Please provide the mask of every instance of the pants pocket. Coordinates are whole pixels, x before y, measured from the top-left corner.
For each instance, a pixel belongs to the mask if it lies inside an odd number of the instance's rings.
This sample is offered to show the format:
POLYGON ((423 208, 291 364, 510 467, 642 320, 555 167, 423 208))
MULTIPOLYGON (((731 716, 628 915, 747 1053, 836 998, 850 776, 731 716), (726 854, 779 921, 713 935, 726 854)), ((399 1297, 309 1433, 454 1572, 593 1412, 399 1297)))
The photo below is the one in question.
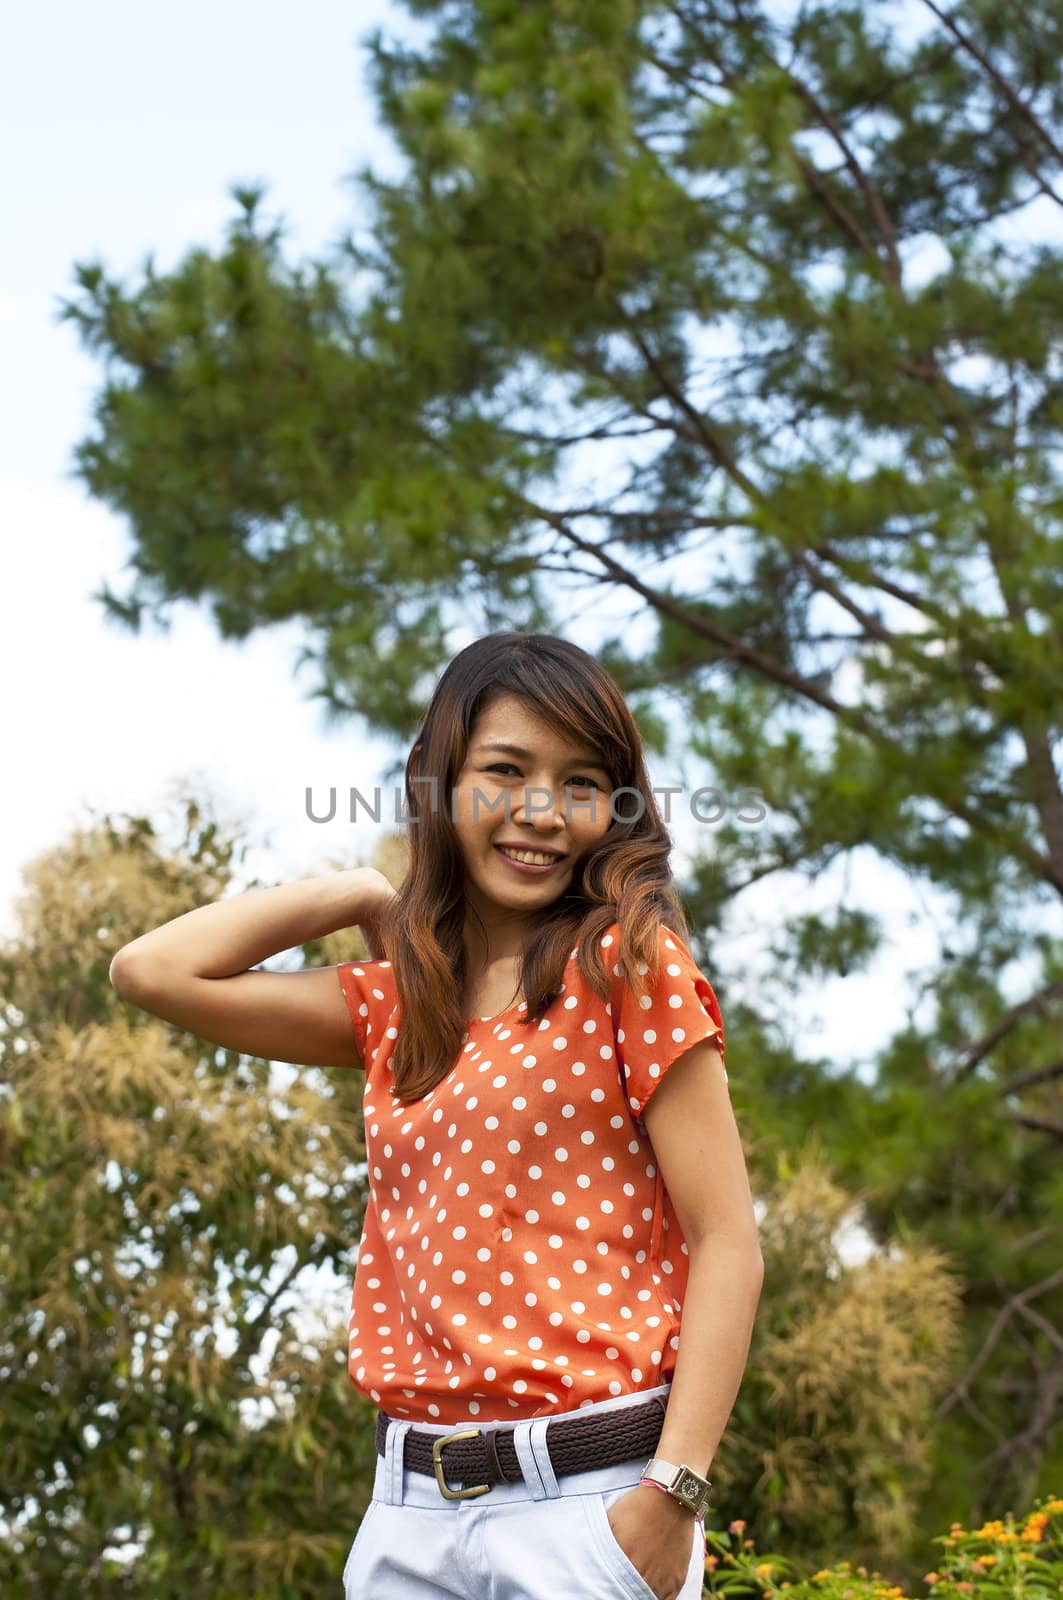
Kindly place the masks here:
POLYGON ((634 1485, 621 1485, 582 1497, 599 1550, 609 1569, 621 1586, 621 1592, 633 1600, 660 1600, 619 1543, 608 1520, 608 1512, 614 1503, 629 1492, 634 1485))

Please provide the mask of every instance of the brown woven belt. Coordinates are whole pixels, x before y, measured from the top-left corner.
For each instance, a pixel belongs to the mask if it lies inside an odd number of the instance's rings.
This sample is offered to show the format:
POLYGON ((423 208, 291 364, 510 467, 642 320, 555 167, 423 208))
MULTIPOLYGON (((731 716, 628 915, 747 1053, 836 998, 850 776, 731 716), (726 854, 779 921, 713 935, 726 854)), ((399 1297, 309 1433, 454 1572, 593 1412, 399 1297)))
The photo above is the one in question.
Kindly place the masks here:
MULTIPOLYGON (((442 1494, 450 1500, 481 1495, 497 1484, 523 1481, 523 1474, 516 1452, 513 1427, 483 1429, 472 1426, 444 1435, 409 1428, 403 1442, 403 1467, 435 1477, 442 1494), (452 1488, 455 1481, 472 1487, 452 1488)), ((660 1437, 666 1409, 666 1396, 656 1395, 641 1404, 633 1404, 602 1413, 564 1416, 550 1421, 545 1434, 548 1455, 556 1477, 616 1465, 642 1456, 652 1458, 660 1437)), ((378 1455, 384 1455, 388 1425, 392 1419, 379 1410, 375 1438, 378 1455)))

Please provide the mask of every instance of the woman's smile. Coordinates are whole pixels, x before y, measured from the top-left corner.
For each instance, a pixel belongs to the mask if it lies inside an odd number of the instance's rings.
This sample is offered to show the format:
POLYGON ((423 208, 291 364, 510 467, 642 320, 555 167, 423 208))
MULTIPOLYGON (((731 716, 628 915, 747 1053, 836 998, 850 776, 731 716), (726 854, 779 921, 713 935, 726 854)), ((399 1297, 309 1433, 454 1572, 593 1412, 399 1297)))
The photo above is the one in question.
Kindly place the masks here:
POLYGON ((564 864, 565 856, 547 852, 535 851, 530 848, 521 850, 518 855, 512 850, 499 844, 492 847, 509 868, 526 876, 545 876, 564 864))

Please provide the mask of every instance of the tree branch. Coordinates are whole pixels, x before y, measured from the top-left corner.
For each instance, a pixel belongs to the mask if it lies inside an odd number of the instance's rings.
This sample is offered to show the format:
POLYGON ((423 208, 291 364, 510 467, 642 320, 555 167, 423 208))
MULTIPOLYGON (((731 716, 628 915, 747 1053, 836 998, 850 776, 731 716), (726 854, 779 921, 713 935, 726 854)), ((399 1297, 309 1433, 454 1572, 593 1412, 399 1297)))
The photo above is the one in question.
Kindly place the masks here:
POLYGON ((886 250, 888 279, 899 290, 902 284, 902 265, 898 250, 896 231, 879 191, 855 156, 842 128, 830 110, 819 99, 812 89, 791 71, 789 75, 792 84, 836 142, 846 164, 865 197, 868 207, 878 226, 886 250))
POLYGON ((967 1397, 974 1380, 984 1366, 1012 1316, 1030 1301, 1053 1290, 1063 1282, 1063 1267, 1047 1278, 1011 1296, 998 1313, 987 1333, 981 1349, 951 1391, 943 1399, 936 1408, 936 1416, 945 1416, 959 1400, 967 1397))
POLYGON ((1010 1009, 998 1023, 984 1035, 966 1049, 957 1067, 956 1075, 957 1081, 967 1077, 982 1060, 986 1057, 1005 1035, 1027 1016, 1034 1015, 1048 1007, 1054 1000, 1063 998, 1063 979, 1050 984, 1010 1009))
MULTIPOLYGON (((1035 115, 971 37, 962 30, 950 14, 945 12, 932 0, 923 1, 964 49, 978 62, 1012 108, 1044 144, 1059 163, 1063 164, 1063 152, 1039 118, 1035 115)), ((1058 205, 1063 206, 1063 199, 1042 176, 1033 157, 1020 147, 1020 158, 1041 190, 1058 205)))
POLYGON ((1002 1098, 1017 1094, 1057 1077, 1063 1077, 1063 1058, 1054 1064, 1017 1075, 1005 1081, 1000 1087, 998 1092, 1002 1098))
MULTIPOLYGON (((526 514, 541 519, 565 535, 574 546, 601 562, 611 580, 641 595, 658 612, 668 616, 691 631, 710 641, 724 657, 749 665, 765 677, 831 712, 837 719, 879 747, 893 751, 899 758, 910 758, 911 751, 857 707, 848 706, 834 698, 816 682, 802 677, 703 613, 696 612, 661 589, 653 589, 603 549, 578 535, 562 514, 540 506, 514 491, 513 500, 526 514)), ((1063 894, 1063 875, 1056 875, 1052 863, 1030 847, 1026 840, 989 820, 980 804, 972 804, 959 794, 928 784, 928 788, 944 809, 1027 867, 1031 874, 1050 883, 1063 894)))
POLYGON ((230 1359, 234 1365, 247 1367, 254 1351, 252 1347, 259 1344, 261 1335, 269 1330, 272 1310, 281 1296, 286 1292, 296 1277, 308 1266, 319 1266, 329 1257, 330 1250, 323 1245, 296 1261, 268 1297, 254 1318, 244 1324, 239 1335, 237 1345, 230 1359))

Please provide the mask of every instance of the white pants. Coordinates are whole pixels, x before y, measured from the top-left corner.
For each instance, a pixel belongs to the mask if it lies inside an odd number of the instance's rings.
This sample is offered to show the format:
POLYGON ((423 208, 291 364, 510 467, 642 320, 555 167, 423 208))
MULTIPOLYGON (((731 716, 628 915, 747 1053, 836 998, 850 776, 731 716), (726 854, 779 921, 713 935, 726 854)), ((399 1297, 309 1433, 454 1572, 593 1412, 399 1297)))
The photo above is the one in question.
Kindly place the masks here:
MULTIPOLYGON (((413 1422, 389 1419, 385 1455, 378 1455, 372 1499, 356 1535, 343 1572, 344 1600, 619 1600, 660 1600, 617 1542, 606 1516, 613 1503, 635 1486, 653 1450, 630 1462, 557 1477, 550 1464, 545 1435, 550 1418, 538 1418, 512 1424, 477 1424, 486 1430, 494 1426, 511 1426, 524 1480, 492 1486, 488 1493, 467 1499, 447 1500, 433 1477, 403 1467, 403 1441, 413 1422)), ((691 1553, 687 1576, 676 1600, 697 1600, 703 1589, 705 1543, 701 1525, 691 1516, 691 1553)), ((600 1402, 572 1414, 584 1417, 643 1402, 651 1395, 668 1396, 669 1384, 600 1402)), ((455 1432, 455 1425, 415 1424, 435 1436, 455 1432)))

